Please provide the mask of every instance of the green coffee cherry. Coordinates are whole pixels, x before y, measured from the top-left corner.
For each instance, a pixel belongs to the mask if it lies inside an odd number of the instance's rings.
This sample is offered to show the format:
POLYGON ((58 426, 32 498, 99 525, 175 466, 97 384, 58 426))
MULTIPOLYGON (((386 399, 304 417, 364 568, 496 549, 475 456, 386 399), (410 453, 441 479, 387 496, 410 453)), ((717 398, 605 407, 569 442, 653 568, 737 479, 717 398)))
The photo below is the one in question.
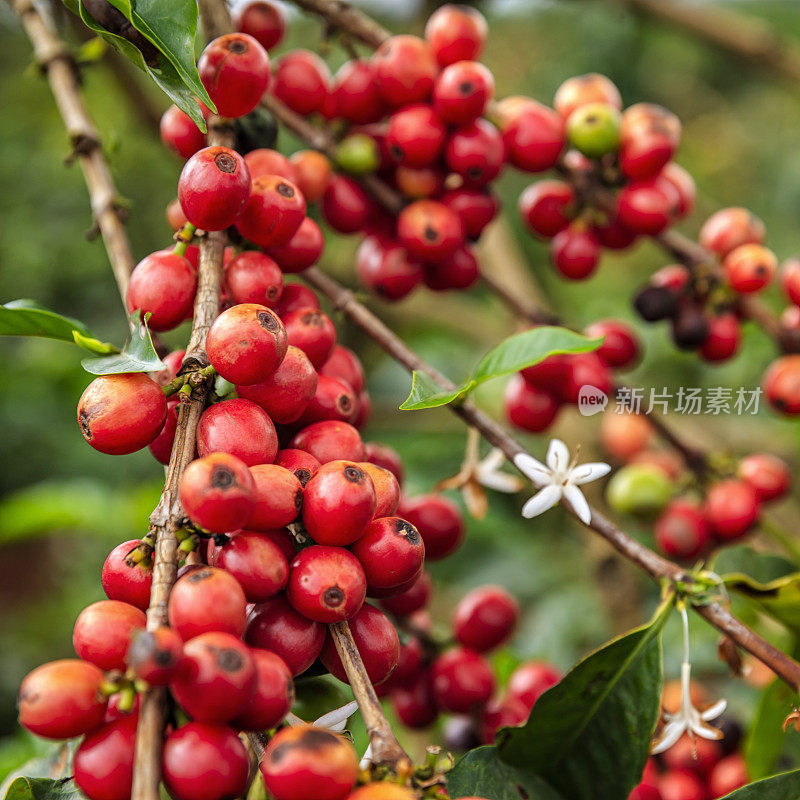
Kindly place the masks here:
POLYGON ((575 110, 569 118, 567 125, 567 132, 570 143, 582 153, 591 158, 598 158, 618 150, 620 142, 620 131, 621 115, 617 109, 605 103, 590 103, 575 110))
POLYGON ((663 470, 651 465, 641 464, 633 464, 624 467, 617 472, 609 482, 606 489, 606 498, 610 506, 618 512, 640 516, 652 516, 661 511, 670 500, 674 489, 673 483, 663 470))
POLYGON ((340 144, 337 150, 336 159, 338 166, 344 171, 354 175, 360 175, 373 172, 377 169, 380 163, 380 158, 377 144, 373 138, 365 134, 353 134, 346 137, 340 144))

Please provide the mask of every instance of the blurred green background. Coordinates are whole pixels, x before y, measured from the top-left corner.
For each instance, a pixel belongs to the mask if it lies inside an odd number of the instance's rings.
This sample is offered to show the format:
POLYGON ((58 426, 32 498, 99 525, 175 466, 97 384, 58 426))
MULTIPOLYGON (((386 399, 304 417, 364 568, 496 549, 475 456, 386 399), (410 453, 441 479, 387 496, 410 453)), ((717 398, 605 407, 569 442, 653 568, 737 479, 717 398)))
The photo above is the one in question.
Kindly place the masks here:
MULTIPOLYGON (((121 540, 143 534, 162 481, 162 468, 145 452, 116 459, 97 453, 82 442, 75 419, 75 403, 88 380, 76 348, 46 340, 0 340, 0 464, 0 776, 36 748, 15 726, 14 696, 21 676, 43 661, 71 655, 71 627, 80 608, 102 597, 98 572, 107 552, 121 540)), ((800 204, 800 87, 673 28, 638 17, 612 2, 527 2, 483 4, 492 33, 483 59, 495 73, 498 97, 523 93, 549 103, 557 86, 569 75, 600 70, 617 83, 627 104, 645 100, 663 104, 681 117, 685 133, 678 159, 698 180, 698 212, 681 227, 692 236, 707 215, 724 205, 747 205, 768 223, 768 244, 783 258, 797 254, 800 204)), ((24 297, 84 321, 101 338, 121 343, 126 333, 125 319, 101 242, 83 237, 92 224, 79 167, 65 167, 67 140, 46 82, 31 65, 30 47, 5 3, 0 8, 0 293, 3 302, 24 297)), ((469 523, 468 542, 456 556, 433 566, 437 589, 435 607, 445 628, 452 603, 470 586, 500 581, 518 596, 525 612, 517 637, 501 659, 505 669, 519 657, 547 658, 564 668, 615 633, 645 619, 656 600, 656 588, 556 510, 530 523, 518 517, 523 497, 493 496, 487 518, 469 523)), ((546 246, 529 238, 516 217, 516 197, 532 177, 509 170, 497 185, 505 207, 505 229, 492 233, 485 256, 502 279, 522 286, 533 280, 543 300, 576 327, 608 315, 634 320, 629 302, 634 288, 669 259, 655 247, 645 243, 624 254, 606 254, 597 276, 582 284, 566 284, 548 266, 546 246)), ((170 243, 163 209, 174 195, 180 164, 160 146, 157 135, 103 62, 83 70, 86 99, 102 134, 117 184, 130 206, 129 231, 137 259, 170 243)), ((344 322, 339 338, 358 351, 367 367, 375 411, 364 437, 392 444, 405 458, 408 492, 425 491, 458 469, 466 438, 461 423, 442 409, 408 415, 396 410, 410 386, 409 376, 344 322)), ((478 290, 436 297, 423 290, 394 307, 368 301, 414 349, 455 378, 462 377, 482 353, 516 328, 506 309, 478 290)), ((756 386, 775 349, 758 330, 748 330, 743 354, 719 368, 673 350, 664 327, 636 324, 646 344, 646 357, 630 378, 646 386, 756 386)), ((763 410, 755 417, 673 417, 672 422, 694 441, 741 454, 757 448, 779 453, 797 468, 798 427, 763 410)), ((736 11, 765 19, 800 46, 800 8, 796 2, 731 3, 736 11)), ((587 458, 597 455, 597 421, 568 410, 553 430, 587 458)), ((727 669, 716 661, 715 632, 697 620, 692 627, 698 673, 722 690, 727 669)), ((329 245, 322 266, 349 282, 355 241, 327 234, 329 245)), ((289 39, 276 50, 317 46, 323 27, 314 19, 293 15, 289 39)), ((741 683, 725 687, 740 718, 751 715, 758 691, 741 683)), ((492 414, 501 415, 502 380, 484 386, 478 400, 492 414)), ((382 20, 395 29, 421 33, 426 13, 409 7, 410 17, 382 20)), ((676 676, 679 655, 677 627, 669 627, 665 645, 667 675, 676 676)), ((777 516, 795 530, 798 517, 793 499, 778 509, 777 516)), ((166 108, 166 99, 131 72, 155 107, 166 108)), ((622 519, 630 532, 650 542, 648 526, 622 519)), ((544 455, 546 438, 525 437, 535 454, 544 455)), ((178 347, 186 340, 186 327, 165 337, 178 347)), ((300 146, 282 133, 279 146, 287 154, 300 146)), ((327 55, 334 68, 345 58, 335 45, 327 55)), ((58 15, 72 41, 77 41, 65 15, 58 15)), ((592 498, 602 504, 601 492, 592 487, 592 498)), ((780 307, 776 289, 767 299, 780 307)), ((780 630, 766 628, 780 642, 780 630)))

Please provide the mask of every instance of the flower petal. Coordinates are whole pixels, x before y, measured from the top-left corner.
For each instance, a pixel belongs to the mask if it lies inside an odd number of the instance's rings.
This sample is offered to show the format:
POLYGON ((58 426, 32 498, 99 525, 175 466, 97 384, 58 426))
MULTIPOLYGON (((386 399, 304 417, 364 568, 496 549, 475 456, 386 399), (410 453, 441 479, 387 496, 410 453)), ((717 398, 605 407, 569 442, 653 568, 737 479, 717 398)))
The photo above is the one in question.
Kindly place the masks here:
POLYGON ((363 756, 359 764, 360 769, 364 770, 368 769, 372 762, 372 748, 370 743, 365 751, 363 756))
POLYGON ((576 485, 568 484, 563 487, 563 496, 569 503, 575 513, 584 524, 590 524, 592 513, 589 505, 580 489, 576 485))
POLYGON ((611 466, 602 462, 586 462, 575 467, 570 473, 569 480, 576 485, 582 485, 600 478, 611 472, 611 466))
POLYGON ((485 487, 500 492, 513 494, 521 490, 524 485, 521 479, 516 476, 505 472, 493 471, 484 471, 481 469, 478 473, 478 481, 485 487))
POLYGON ((339 731, 343 730, 349 717, 353 715, 358 708, 358 704, 355 700, 338 708, 334 709, 318 718, 313 724, 317 726, 339 731))
POLYGON ((487 470, 492 472, 495 471, 501 467, 505 460, 505 454, 498 448, 492 448, 489 452, 479 463, 479 471, 487 470))
POLYGON ((703 721, 712 721, 718 718, 725 710, 727 706, 727 700, 722 699, 707 709, 701 712, 700 716, 703 721))
POLYGON ((650 754, 655 755, 665 751, 673 746, 681 737, 685 730, 685 725, 683 721, 676 720, 668 724, 663 730, 660 736, 651 744, 650 754))
POLYGON ((561 486, 549 485, 542 489, 525 503, 522 510, 522 516, 529 519, 540 514, 556 505, 562 496, 561 486))
POLYGON ((563 441, 554 438, 550 442, 547 453, 546 460, 547 466, 554 472, 565 474, 569 466, 570 458, 569 451, 566 445, 563 441))
POLYGON ((714 727, 701 723, 697 723, 691 726, 691 732, 703 738, 714 740, 718 740, 722 739, 724 735, 722 731, 714 727))
POLYGON ((528 453, 519 453, 514 457, 513 462, 517 469, 532 481, 536 485, 541 486, 549 482, 551 476, 550 471, 547 467, 528 453))

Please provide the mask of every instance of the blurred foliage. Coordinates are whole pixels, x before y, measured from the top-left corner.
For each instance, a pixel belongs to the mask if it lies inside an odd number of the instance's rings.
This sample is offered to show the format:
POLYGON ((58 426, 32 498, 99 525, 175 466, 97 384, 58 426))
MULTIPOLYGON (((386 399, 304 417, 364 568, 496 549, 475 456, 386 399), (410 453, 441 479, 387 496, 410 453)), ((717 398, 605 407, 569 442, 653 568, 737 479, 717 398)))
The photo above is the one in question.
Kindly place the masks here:
MULTIPOLYGON (((1 339, 0 352, 2 438, 0 448, 0 542, 4 577, 0 584, 0 735, 0 775, 42 749, 16 728, 13 698, 20 678, 38 663, 71 654, 71 627, 80 608, 103 596, 98 579, 103 557, 119 541, 143 534, 163 473, 147 451, 123 458, 104 457, 82 443, 75 419, 75 403, 90 377, 81 369, 79 349, 55 341, 1 339)), ((700 208, 683 229, 692 236, 709 213, 723 205, 746 205, 767 221, 770 243, 782 259, 796 253, 800 192, 800 98, 797 87, 674 30, 629 15, 619 6, 603 0, 547 2, 488 3, 491 35, 484 58, 496 75, 498 97, 523 92, 548 103, 563 78, 587 71, 605 72, 618 84, 627 104, 643 100, 664 104, 682 117, 685 138, 678 160, 696 176, 700 208)), ((77 165, 66 169, 67 141, 46 82, 31 65, 30 46, 4 3, 0 8, 0 184, 0 302, 24 297, 83 321, 101 340, 124 342, 128 328, 100 240, 82 236, 92 225, 84 184, 77 165)), ((486 582, 502 583, 519 597, 525 614, 512 647, 496 657, 505 675, 521 657, 545 657, 565 668, 611 635, 646 619, 657 601, 655 587, 631 568, 616 566, 608 551, 557 510, 529 523, 518 517, 522 498, 494 496, 486 519, 470 523, 468 542, 459 553, 431 568, 438 586, 433 613, 445 628, 453 602, 467 589, 486 582)), ((83 71, 86 100, 101 130, 114 176, 130 207, 129 231, 137 258, 170 243, 163 210, 174 194, 180 163, 161 148, 156 134, 102 61, 83 71)), ((340 338, 358 351, 367 366, 375 410, 366 437, 392 444, 406 460, 408 492, 425 491, 458 469, 466 439, 460 422, 440 409, 407 415, 395 410, 408 393, 410 377, 346 324, 340 338)), ((479 356, 516 328, 505 310, 478 290, 434 297, 422 290, 399 305, 377 309, 413 348, 456 380, 464 378, 479 356)), ((509 170, 498 184, 514 239, 547 301, 574 326, 608 315, 632 319, 631 291, 668 259, 652 245, 642 244, 629 253, 606 256, 597 276, 580 285, 563 283, 548 266, 546 247, 523 232, 515 211, 517 195, 532 177, 509 170)), ((638 325, 648 355, 630 378, 646 386, 755 386, 774 349, 759 331, 748 330, 744 353, 728 365, 712 367, 673 349, 663 326, 638 325)), ((757 417, 672 418, 685 435, 700 443, 739 451, 763 447, 787 457, 796 468, 797 426, 762 410, 757 417)), ((716 661, 715 632, 698 620, 692 626, 695 673, 730 698, 732 713, 748 720, 756 705, 757 691, 743 682, 727 683, 725 667, 716 661)), ((795 3, 765 1, 734 4, 738 10, 767 18, 800 43, 800 11, 795 3)), ((563 414, 553 432, 596 451, 597 418, 583 419, 573 412, 563 414)), ((351 281, 354 241, 330 236, 324 267, 351 281)), ((323 26, 308 17, 294 17, 290 37, 280 50, 319 42, 323 26)), ((681 633, 674 618, 664 631, 665 676, 677 676, 681 633)), ((785 632, 738 599, 733 608, 780 645, 790 645, 785 632)), ((475 398, 489 413, 501 414, 502 380, 482 385, 475 398)), ((421 32, 424 17, 390 21, 395 28, 421 32)), ((648 526, 622 519, 630 533, 651 543, 648 526)), ((166 104, 158 90, 143 83, 143 92, 160 108, 166 104)), ((165 337, 177 347, 187 339, 185 326, 165 337)), ((300 145, 281 133, 279 147, 289 153, 300 145)), ((791 503, 776 514, 796 524, 791 503)), ((335 68, 346 56, 334 47, 329 60, 335 68)), ((544 439, 529 438, 533 452, 543 454, 544 439)), ((503 251, 491 261, 496 267, 514 256, 503 251)), ((599 489, 591 487, 591 500, 602 502, 599 489)))

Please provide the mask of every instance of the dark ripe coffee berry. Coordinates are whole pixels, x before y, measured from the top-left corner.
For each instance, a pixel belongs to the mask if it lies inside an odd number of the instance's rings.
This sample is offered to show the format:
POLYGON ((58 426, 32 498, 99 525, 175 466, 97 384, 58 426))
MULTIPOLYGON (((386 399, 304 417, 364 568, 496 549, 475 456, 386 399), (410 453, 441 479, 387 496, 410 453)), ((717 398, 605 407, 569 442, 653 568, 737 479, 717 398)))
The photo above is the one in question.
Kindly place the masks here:
POLYGON ((227 533, 243 527, 251 514, 255 504, 255 487, 252 476, 246 464, 236 457, 226 453, 213 453, 190 463, 182 476, 179 493, 181 504, 192 522, 205 530, 215 533, 227 533))
POLYGON ((357 429, 347 422, 325 421, 312 424, 298 432, 291 441, 290 447, 306 451, 313 456, 322 464, 343 458, 349 461, 363 461, 365 454, 364 444, 357 429))
POLYGON ((146 617, 142 610, 126 603, 112 600, 94 602, 79 614, 73 629, 73 646, 77 655, 82 659, 91 663, 106 671, 125 669, 125 657, 133 632, 146 626, 146 617))
POLYGON ((285 357, 288 345, 287 333, 277 315, 265 306, 253 303, 243 303, 229 308, 216 318, 208 333, 206 348, 210 362, 221 376, 232 383, 248 385, 264 381, 278 368, 285 357))
POLYGON ((763 385, 767 399, 774 409, 782 413, 788 415, 800 414, 800 355, 793 354, 780 357, 770 365, 763 376, 763 385))
POLYGON ((233 224, 243 211, 251 192, 251 181, 248 169, 241 155, 226 147, 215 146, 202 149, 188 160, 181 173, 178 185, 178 196, 183 210, 188 220, 199 229, 211 231, 223 230, 233 224))
POLYGON ((187 259, 171 251, 153 253, 141 261, 132 272, 126 296, 126 304, 129 314, 137 310, 152 314, 147 321, 151 331, 167 331, 177 326, 192 312, 196 286, 196 272, 187 259))
POLYGON ((741 339, 741 327, 738 317, 733 313, 724 313, 709 320, 709 326, 708 337, 699 350, 699 354, 704 360, 714 362, 727 360, 738 352, 741 339))
POLYGON ((182 668, 170 685, 172 694, 181 707, 197 722, 222 723, 233 719, 246 705, 254 687, 256 676, 255 669, 248 647, 236 636, 221 632, 207 632, 185 642, 182 668))
POLYGON ((351 234, 365 229, 369 222, 372 214, 372 202, 364 189, 354 179, 334 173, 323 195, 321 202, 321 211, 324 219, 335 231, 345 234, 351 234))
POLYGON ((431 93, 438 68, 429 44, 420 38, 409 35, 398 35, 389 38, 378 47, 372 58, 376 83, 385 102, 393 108, 427 100, 431 93))
POLYGON ((438 718, 438 710, 433 693, 430 671, 426 669, 419 672, 415 678, 409 682, 392 688, 391 698, 395 713, 403 725, 412 729, 426 728, 438 718))
POLYGON ((339 69, 334 76, 333 89, 337 117, 356 124, 365 124, 377 122, 384 116, 385 104, 375 79, 374 67, 370 61, 363 59, 349 59, 339 69))
POLYGON ((389 119, 385 141, 394 162, 410 167, 417 168, 429 166, 437 160, 444 145, 447 132, 444 124, 430 105, 421 104, 407 106, 396 112, 389 119))
POLYGON ((342 737, 324 728, 306 725, 295 727, 286 727, 277 732, 266 747, 260 765, 261 772, 268 791, 277 800, 344 800, 355 785, 358 775, 358 760, 352 745, 342 737))
POLYGON ((237 395, 241 398, 254 402, 263 409, 274 422, 284 424, 295 422, 301 415, 313 398, 316 391, 318 377, 316 371, 305 353, 297 347, 289 345, 285 356, 279 367, 265 380, 256 384, 236 386, 237 395))
POLYGON ((277 63, 271 91, 277 98, 297 113, 306 116, 322 110, 328 98, 330 89, 331 75, 326 63, 315 53, 307 50, 294 50, 282 55, 277 63))
POLYGON ((441 262, 453 255, 464 239, 464 233, 461 221, 457 214, 439 202, 431 200, 418 200, 403 209, 398 218, 397 229, 400 242, 413 257, 427 262, 441 262))
POLYGON ((605 76, 597 73, 589 73, 582 75, 571 77, 562 83, 556 91, 554 98, 554 108, 565 120, 577 109, 589 103, 605 103, 618 110, 622 110, 622 99, 619 91, 612 81, 605 76))
POLYGON ((244 639, 250 647, 271 651, 281 658, 294 676, 304 673, 315 661, 319 655, 325 639, 325 627, 320 623, 314 621, 296 611, 289 603, 285 594, 279 594, 265 602, 258 604, 253 611, 248 622, 244 639))
POLYGON ((309 453, 298 449, 289 448, 278 451, 274 464, 284 467, 295 475, 298 479, 303 489, 308 481, 319 469, 321 465, 319 461, 309 453))
POLYGON ((246 749, 233 729, 225 725, 216 725, 198 722, 190 722, 168 734, 164 743, 162 762, 162 773, 165 786, 174 800, 233 800, 246 792, 249 770, 249 761, 246 749))
POLYGON ((163 144, 182 158, 187 159, 205 146, 205 136, 190 117, 175 105, 171 105, 162 115, 159 126, 160 137, 163 144))
POLYGON ((373 235, 364 238, 356 253, 356 272, 361 285, 387 300, 398 300, 407 295, 423 281, 423 267, 419 262, 411 257, 403 247, 392 240, 373 235))
POLYGON ((198 453, 202 456, 225 453, 232 455, 249 466, 272 463, 278 450, 277 435, 273 424, 266 412, 253 402, 239 398, 218 402, 204 411, 198 426, 197 439, 198 453))
POLYGON ((556 270, 567 279, 574 280, 583 280, 591 276, 595 271, 599 263, 601 252, 599 243, 591 230, 575 225, 566 228, 555 235, 551 242, 550 251, 551 262, 556 270))
POLYGON ((91 800, 129 800, 132 791, 135 737, 138 719, 138 715, 130 715, 103 725, 89 733, 75 751, 73 769, 75 782, 83 794, 91 800))
POLYGON ((269 84, 270 78, 270 64, 267 52, 255 38, 243 33, 233 33, 218 37, 207 45, 198 62, 198 71, 203 84, 221 116, 235 118, 248 114, 257 106, 269 84))
POLYGON ((163 626, 152 631, 140 630, 134 633, 126 656, 126 664, 133 672, 135 676, 153 686, 167 685, 175 676, 182 664, 183 652, 183 641, 179 634, 171 628, 163 626))
POLYGON ((255 485, 255 506, 246 526, 253 530, 267 530, 283 527, 295 521, 302 507, 303 491, 300 481, 293 473, 281 466, 273 464, 264 464, 251 467, 251 472, 255 485))
MULTIPOLYGON (((399 654, 399 640, 397 632, 388 617, 369 603, 364 603, 358 613, 348 621, 349 627, 369 678, 374 686, 386 680, 397 665, 399 654)), ((340 681, 347 683, 347 677, 330 633, 327 634, 321 655, 321 659, 326 668, 340 681)))
POLYGON ((745 535, 756 522, 760 512, 760 504, 757 493, 750 484, 738 479, 727 479, 714 484, 707 493, 703 509, 704 514, 710 523, 713 534, 724 542, 740 538, 745 535))
POLYGON ((169 464, 170 459, 177 427, 177 416, 179 404, 178 398, 174 396, 167 398, 167 410, 164 426, 159 434, 148 446, 148 448, 157 461, 165 466, 169 464))
POLYGON ((238 581, 249 603, 262 602, 276 595, 286 586, 289 570, 286 556, 281 549, 267 534, 249 531, 241 531, 230 538, 228 542, 219 546, 210 544, 208 560, 210 565, 222 568, 238 581))
POLYGON ((672 321, 671 333, 675 345, 681 349, 690 350, 696 349, 705 344, 708 339, 710 331, 710 321, 703 308, 694 304, 688 304, 679 308, 677 315, 672 321))
POLYGON ((675 293, 665 287, 657 286, 646 286, 638 292, 634 300, 634 306, 637 312, 645 321, 654 322, 673 317, 677 313, 678 307, 675 293))
POLYGON ((257 0, 248 3, 239 9, 234 18, 234 25, 237 30, 254 38, 265 50, 269 50, 281 42, 285 34, 287 25, 284 15, 280 7, 264 0, 257 0))
POLYGON ((224 286, 232 302, 239 304, 256 304, 272 308, 279 300, 283 287, 283 274, 280 267, 270 256, 254 251, 244 251, 226 264, 224 272, 224 286))
POLYGON ((142 610, 148 610, 152 583, 152 566, 145 554, 144 546, 140 539, 132 539, 120 544, 113 549, 104 562, 101 573, 101 583, 108 598, 130 604, 142 610))
POLYGON ((699 241, 704 247, 723 258, 729 253, 740 246, 747 244, 762 244, 766 235, 766 229, 763 221, 747 209, 739 207, 723 208, 708 218, 700 230, 699 241))
POLYGON ((291 563, 287 594, 289 601, 297 611, 310 619, 323 623, 339 622, 350 618, 361 608, 366 594, 366 580, 364 571, 358 559, 343 548, 314 545, 301 550, 291 563))
POLYGON ((103 673, 96 665, 76 659, 64 659, 47 663, 35 669, 24 678, 19 688, 18 707, 19 721, 22 726, 38 736, 50 739, 67 739, 84 734, 96 728, 103 722, 107 701, 101 689, 104 679, 103 673))
POLYGON ((461 512, 453 502, 440 495, 430 494, 407 499, 402 502, 399 511, 400 515, 418 530, 424 542, 426 559, 437 560, 449 555, 461 546, 464 536, 464 527, 461 512))
POLYGON ((519 617, 519 607, 515 599, 504 589, 498 586, 485 586, 473 590, 464 596, 456 607, 453 619, 453 630, 456 637, 463 646, 478 652, 485 652, 494 649, 508 640, 513 633, 519 617))
POLYGON ((447 4, 437 9, 427 20, 425 28, 425 36, 439 65, 444 67, 459 61, 475 59, 481 54, 488 34, 488 26, 485 17, 475 8, 463 5, 447 4))
POLYGON ((254 649, 249 652, 255 668, 255 684, 250 698, 243 709, 233 721, 233 725, 238 729, 250 731, 263 731, 276 727, 288 714, 293 704, 295 695, 291 672, 280 657, 271 652, 259 649, 254 649))
POLYGON ((335 460, 324 464, 305 486, 302 515, 304 524, 310 536, 319 544, 345 546, 353 543, 361 536, 372 519, 376 508, 376 495, 370 476, 354 462, 343 460, 335 460))
POLYGON ((530 710, 542 694, 561 680, 562 675, 556 668, 546 662, 538 661, 530 661, 522 664, 516 668, 510 677, 507 686, 507 696, 521 700, 530 710))
POLYGON ((530 384, 519 374, 514 374, 506 386, 504 397, 505 414, 510 423, 521 429, 537 433, 546 430, 553 423, 559 412, 560 404, 551 394, 544 390, 530 384))
POLYGON ((234 636, 242 636, 246 622, 246 600, 244 592, 236 579, 224 570, 214 567, 201 567, 186 573, 176 582, 170 595, 168 609, 170 626, 186 641, 202 634, 212 632, 230 633, 234 636))
POLYGON ((305 217, 298 228, 286 244, 274 246, 267 248, 269 253, 279 265, 282 272, 292 274, 301 272, 317 263, 324 249, 325 241, 322 231, 317 223, 309 217, 305 217))
POLYGON ((290 181, 282 177, 273 175, 266 175, 252 181, 252 189, 244 209, 236 222, 236 227, 243 236, 260 247, 267 248, 287 244, 298 230, 305 216, 306 210, 306 202, 298 187, 290 181))
POLYGON ((694 559, 701 555, 708 546, 711 539, 711 528, 699 504, 680 499, 670 503, 655 523, 655 539, 662 552, 671 557, 688 560, 694 559))
POLYGON ((433 91, 433 106, 439 118, 450 124, 463 125, 472 122, 482 115, 487 104, 494 96, 494 77, 487 67, 477 62, 464 60, 452 64, 444 69, 437 79, 433 91))
POLYGON ((524 109, 501 127, 508 162, 520 169, 531 172, 540 172, 551 168, 557 163, 565 143, 565 127, 563 119, 551 109, 539 103, 533 102, 525 105, 524 109))
POLYGON ((542 180, 529 185, 520 195, 518 205, 521 218, 531 231, 541 236, 551 237, 568 227, 575 211, 576 200, 574 191, 568 183, 557 180, 542 180))
POLYGON ((316 308, 300 308, 286 314, 283 318, 283 322, 288 338, 289 344, 297 347, 307 355, 315 369, 319 369, 329 358, 336 343, 336 329, 328 316, 316 308))
POLYGON ((339 420, 353 423, 359 411, 358 400, 356 394, 350 385, 340 379, 320 374, 318 380, 315 395, 307 406, 299 419, 297 424, 304 426, 317 422, 327 420, 339 420))
POLYGON ((608 319, 595 321, 583 331, 588 338, 605 338, 596 352, 606 365, 618 369, 634 366, 641 356, 641 348, 638 336, 632 326, 620 320, 608 319))
POLYGON ((428 573, 423 569, 410 586, 401 593, 391 597, 381 598, 380 603, 388 612, 398 617, 407 617, 424 608, 430 600, 432 593, 432 582, 428 573))
POLYGON ((77 415, 80 428, 85 440, 95 449, 105 454, 122 455, 137 451, 151 443, 158 435, 164 426, 166 415, 166 399, 159 385, 144 373, 124 373, 98 376, 88 385, 78 402, 77 415))
POLYGON ((490 699, 495 687, 494 675, 490 665, 483 657, 474 651, 463 648, 454 648, 437 657, 431 668, 434 697, 439 708, 454 713, 467 713, 486 703, 490 699))
POLYGON ((744 294, 760 291, 772 281, 777 271, 778 263, 775 254, 770 250, 758 244, 746 244, 738 247, 729 253, 723 260, 723 269, 727 282, 737 292, 744 294))
POLYGON ((737 471, 738 476, 753 488, 762 503, 779 499, 789 491, 791 484, 791 475, 788 465, 779 457, 766 453, 756 453, 744 457, 739 463, 737 471))
POLYGON ((400 517, 393 516, 378 518, 370 523, 363 535, 351 546, 351 550, 361 563, 366 576, 368 593, 377 592, 385 596, 391 590, 405 585, 414 580, 421 570, 425 559, 425 546, 419 533, 415 527, 400 517))
POLYGON ((385 468, 369 462, 359 462, 359 467, 366 471, 372 481, 376 496, 376 507, 374 518, 390 517, 396 514, 400 501, 401 491, 399 482, 393 473, 385 468))

